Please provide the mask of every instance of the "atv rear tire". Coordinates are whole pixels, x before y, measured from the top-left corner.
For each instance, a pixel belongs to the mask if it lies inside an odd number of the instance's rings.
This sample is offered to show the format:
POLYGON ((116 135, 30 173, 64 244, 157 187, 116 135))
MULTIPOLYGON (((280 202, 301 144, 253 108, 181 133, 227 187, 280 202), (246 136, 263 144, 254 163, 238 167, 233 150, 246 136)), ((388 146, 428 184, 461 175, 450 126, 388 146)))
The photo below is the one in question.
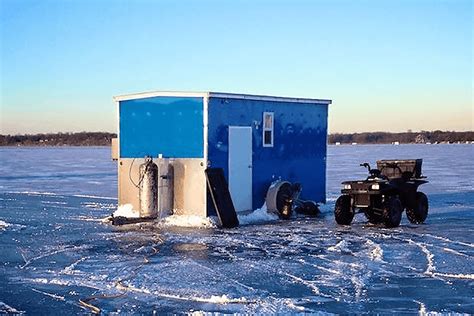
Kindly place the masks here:
POLYGON ((383 208, 382 220, 385 226, 389 228, 398 227, 400 223, 403 209, 402 204, 399 198, 397 197, 391 197, 384 203, 383 208))
POLYGON ((354 212, 351 208, 351 197, 347 195, 341 195, 336 201, 334 213, 336 222, 340 225, 350 225, 352 221, 354 216, 354 212))
POLYGON ((406 211, 407 217, 411 223, 415 224, 419 224, 423 223, 426 219, 427 218, 429 205, 427 196, 422 192, 416 192, 416 196, 415 201, 414 208, 407 208, 406 211))

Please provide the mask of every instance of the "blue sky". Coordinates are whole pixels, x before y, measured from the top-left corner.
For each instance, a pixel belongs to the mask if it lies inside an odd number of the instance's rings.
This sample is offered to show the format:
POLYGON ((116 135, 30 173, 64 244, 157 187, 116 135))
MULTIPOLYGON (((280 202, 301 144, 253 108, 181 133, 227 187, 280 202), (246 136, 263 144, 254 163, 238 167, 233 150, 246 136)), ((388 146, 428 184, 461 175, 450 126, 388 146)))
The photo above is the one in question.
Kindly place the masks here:
POLYGON ((316 1, 235 1, 65 0, 49 1, 1 0, 1 73, 1 133, 25 133, 65 131, 116 131, 116 110, 112 99, 114 95, 156 90, 214 91, 322 98, 333 99, 329 115, 329 132, 432 130, 473 130, 473 9, 471 0, 429 1, 348 1, 338 0, 316 1))

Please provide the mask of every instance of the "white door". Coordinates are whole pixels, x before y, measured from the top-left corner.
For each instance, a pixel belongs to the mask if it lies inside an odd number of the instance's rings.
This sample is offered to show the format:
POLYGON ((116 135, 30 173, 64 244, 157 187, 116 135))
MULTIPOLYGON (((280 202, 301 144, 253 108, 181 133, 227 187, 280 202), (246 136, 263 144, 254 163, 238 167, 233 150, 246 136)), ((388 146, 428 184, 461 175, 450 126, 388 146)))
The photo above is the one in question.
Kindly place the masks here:
POLYGON ((234 206, 237 212, 248 210, 252 210, 252 127, 229 126, 229 159, 228 163, 229 171, 229 188, 234 206))

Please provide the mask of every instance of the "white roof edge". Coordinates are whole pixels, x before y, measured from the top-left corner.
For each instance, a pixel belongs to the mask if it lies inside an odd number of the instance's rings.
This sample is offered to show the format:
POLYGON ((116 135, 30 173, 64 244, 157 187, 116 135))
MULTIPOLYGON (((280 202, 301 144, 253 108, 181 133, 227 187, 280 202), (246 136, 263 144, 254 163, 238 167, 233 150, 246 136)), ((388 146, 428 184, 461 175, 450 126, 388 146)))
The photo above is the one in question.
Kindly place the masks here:
POLYGON ((151 91, 153 92, 149 92, 137 93, 133 94, 121 95, 113 97, 113 100, 117 102, 118 101, 124 101, 128 100, 148 98, 160 96, 179 97, 204 97, 209 96, 209 92, 195 92, 173 91, 151 91))
POLYGON ((232 99, 238 99, 257 100, 268 101, 287 102, 310 103, 315 104, 313 103, 324 104, 331 104, 333 100, 324 99, 302 98, 291 97, 273 96, 261 95, 243 94, 225 93, 213 92, 209 92, 209 97, 216 97, 232 99))
POLYGON ((147 92, 123 95, 112 97, 115 102, 122 101, 155 97, 159 96, 180 97, 215 97, 231 99, 262 100, 263 101, 290 102, 318 104, 331 104, 333 100, 323 99, 301 98, 291 97, 271 96, 263 95, 241 94, 231 93, 209 92, 195 92, 173 91, 154 91, 150 92, 147 92))

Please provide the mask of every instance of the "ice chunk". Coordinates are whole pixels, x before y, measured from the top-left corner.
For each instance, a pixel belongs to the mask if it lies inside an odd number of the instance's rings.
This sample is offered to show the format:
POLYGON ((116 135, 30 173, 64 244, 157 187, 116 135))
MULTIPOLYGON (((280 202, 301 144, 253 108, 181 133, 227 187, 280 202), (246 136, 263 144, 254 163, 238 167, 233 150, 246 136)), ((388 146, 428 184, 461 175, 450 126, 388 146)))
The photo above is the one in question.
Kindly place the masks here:
POLYGON ((123 217, 132 218, 136 218, 140 217, 139 212, 138 210, 134 210, 132 204, 123 204, 125 205, 120 205, 117 209, 113 214, 114 217, 123 216, 123 217))
POLYGON ((243 297, 235 299, 230 298, 226 295, 225 294, 221 296, 212 295, 209 299, 205 300, 205 299, 202 300, 207 301, 211 303, 223 304, 232 303, 244 303, 247 301, 245 297, 243 297))
POLYGON ((3 302, 0 302, 0 314, 4 314, 2 313, 9 314, 22 314, 26 313, 24 311, 20 311, 8 305, 3 302))
POLYGON ((166 226, 192 227, 198 227, 207 228, 216 226, 214 222, 211 218, 207 217, 203 217, 195 215, 173 215, 166 217, 161 220, 160 224, 166 226))
POLYGON ((270 212, 268 212, 265 202, 262 207, 248 214, 244 214, 238 215, 238 217, 240 225, 246 225, 254 223, 259 223, 263 222, 274 221, 278 219, 278 215, 270 212))
POLYGON ((376 243, 371 240, 368 240, 367 239, 366 244, 368 247, 370 249, 368 254, 370 259, 374 261, 379 261, 379 262, 383 261, 383 250, 380 245, 376 243))
POLYGON ((335 245, 327 248, 327 250, 334 252, 351 252, 349 248, 349 243, 345 240, 341 240, 335 245))
POLYGON ((0 220, 0 229, 4 229, 9 226, 10 226, 10 224, 2 220, 0 220))

